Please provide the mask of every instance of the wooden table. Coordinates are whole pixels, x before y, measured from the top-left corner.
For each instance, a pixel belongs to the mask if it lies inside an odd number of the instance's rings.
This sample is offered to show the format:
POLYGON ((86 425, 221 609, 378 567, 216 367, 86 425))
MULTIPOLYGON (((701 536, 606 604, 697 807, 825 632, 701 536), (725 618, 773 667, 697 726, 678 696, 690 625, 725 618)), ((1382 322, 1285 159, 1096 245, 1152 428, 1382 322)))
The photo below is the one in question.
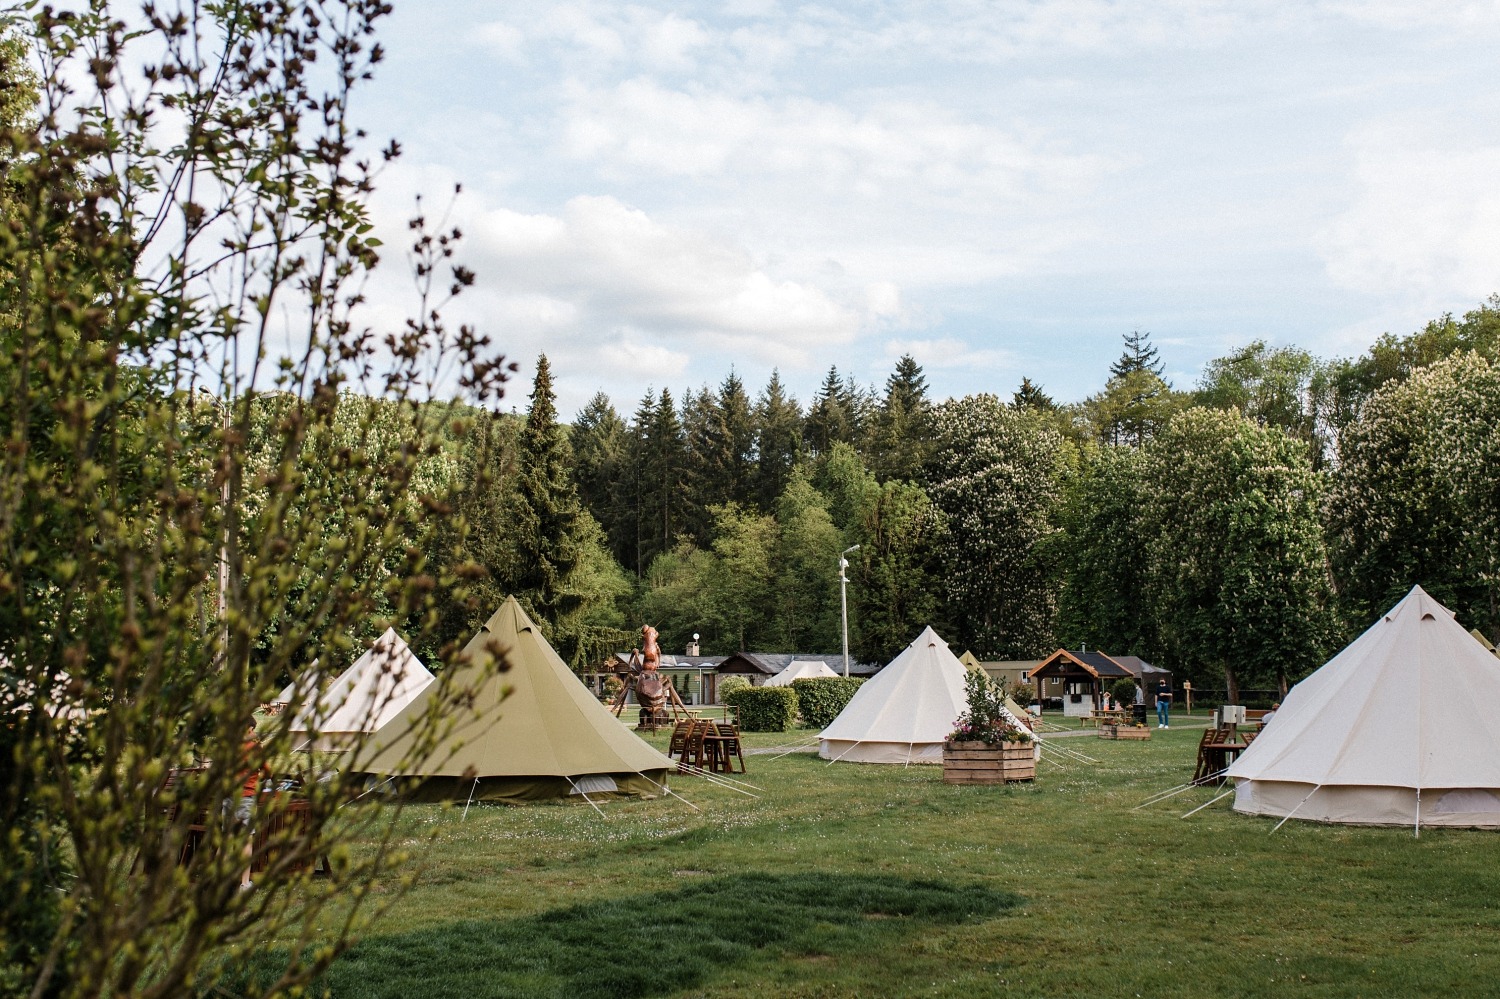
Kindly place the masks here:
POLYGON ((1216 783, 1222 785, 1226 779, 1222 774, 1248 747, 1249 743, 1236 741, 1234 742, 1212 743, 1200 746, 1200 759, 1198 770, 1193 779, 1194 784, 1216 783))

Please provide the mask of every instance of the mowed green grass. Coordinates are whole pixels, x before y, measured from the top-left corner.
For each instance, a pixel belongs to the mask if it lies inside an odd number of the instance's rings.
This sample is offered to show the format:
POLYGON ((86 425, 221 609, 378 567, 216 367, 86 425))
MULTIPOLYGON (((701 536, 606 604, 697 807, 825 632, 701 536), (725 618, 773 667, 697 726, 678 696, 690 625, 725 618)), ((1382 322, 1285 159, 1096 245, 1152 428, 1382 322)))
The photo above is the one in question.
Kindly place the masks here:
MULTIPOLYGON (((403 819, 413 838, 439 828, 415 888, 331 972, 325 983, 336 997, 613 996, 1467 996, 1500 995, 1500 839, 1481 831, 1337 828, 1291 821, 1272 835, 1273 822, 1233 814, 1227 799, 1185 820, 1181 815, 1218 792, 1199 789, 1142 810, 1133 807, 1190 775, 1199 731, 1176 728, 1142 744, 1071 738, 1060 743, 1098 758, 1098 765, 1042 766, 1035 785, 989 788, 945 786, 939 768, 827 764, 813 756, 751 757, 748 779, 764 790, 753 800, 693 778, 675 777, 673 787, 702 811, 673 798, 607 803, 602 817, 587 805, 475 806, 464 821, 456 810, 414 806, 403 819)), ((809 738, 801 734, 750 737, 756 746, 809 738)))

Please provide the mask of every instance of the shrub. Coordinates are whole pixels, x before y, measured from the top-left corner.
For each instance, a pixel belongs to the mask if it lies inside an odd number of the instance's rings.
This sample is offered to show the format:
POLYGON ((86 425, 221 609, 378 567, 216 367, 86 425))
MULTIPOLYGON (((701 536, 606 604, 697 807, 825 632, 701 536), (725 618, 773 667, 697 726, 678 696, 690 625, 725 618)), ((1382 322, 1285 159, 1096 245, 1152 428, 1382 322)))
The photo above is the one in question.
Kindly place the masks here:
POLYGON ((1021 707, 1027 707, 1037 701, 1036 690, 1032 684, 1018 681, 1010 687, 1008 695, 1021 707))
POLYGON ((1002 743, 1028 743, 1032 741, 1031 733, 1015 726, 1003 707, 1003 685, 990 679, 982 672, 969 670, 965 682, 968 710, 956 721, 954 730, 948 736, 949 741, 959 742, 978 741, 992 746, 1002 743))
POLYGON ((724 703, 738 708, 741 730, 749 732, 772 731, 785 731, 791 728, 798 711, 798 694, 789 687, 747 687, 733 691, 722 698, 724 703))
POLYGON ((1110 686, 1110 693, 1115 702, 1122 707, 1127 708, 1135 703, 1137 685, 1135 681, 1130 679, 1118 679, 1110 686))
POLYGON ((850 701, 859 687, 865 682, 863 678, 820 677, 795 679, 790 686, 797 694, 799 709, 803 721, 809 725, 821 729, 830 724, 850 701))
POLYGON ((736 691, 746 689, 752 686, 751 682, 743 676, 729 675, 722 678, 718 685, 719 698, 721 703, 728 703, 728 696, 736 691))

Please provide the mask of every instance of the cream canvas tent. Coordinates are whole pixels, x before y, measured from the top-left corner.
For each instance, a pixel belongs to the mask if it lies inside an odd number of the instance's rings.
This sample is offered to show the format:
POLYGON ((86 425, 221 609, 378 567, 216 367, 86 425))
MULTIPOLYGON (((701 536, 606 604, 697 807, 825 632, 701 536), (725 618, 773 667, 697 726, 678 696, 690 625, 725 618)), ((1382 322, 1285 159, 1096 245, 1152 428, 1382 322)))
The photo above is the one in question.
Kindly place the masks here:
POLYGON ((1226 773, 1236 781, 1234 809, 1245 813, 1354 824, 1500 827, 1500 672, 1493 658, 1454 620, 1453 614, 1417 586, 1403 600, 1337 656, 1291 690, 1274 719, 1226 773))
POLYGON ((782 671, 765 682, 764 687, 789 686, 794 680, 827 677, 837 678, 839 674, 834 671, 823 662, 815 660, 794 660, 782 671))
POLYGON ((826 759, 873 763, 941 763, 943 744, 958 717, 966 711, 965 667, 932 628, 926 628, 911 645, 873 677, 864 683, 834 721, 820 733, 820 756, 826 759))
POLYGON ((624 727, 567 667, 512 596, 508 598, 463 650, 464 663, 420 693, 374 740, 374 753, 352 770, 399 779, 404 793, 421 800, 466 800, 534 799, 598 793, 660 794, 675 763, 624 727), (414 746, 423 718, 440 712, 446 721, 433 752, 414 762, 414 746), (471 707, 446 706, 441 702, 464 690, 474 692, 471 707), (510 669, 497 671, 491 649, 502 650, 510 669))
MULTIPOLYGON (((360 738, 381 730, 414 698, 432 682, 434 677, 393 629, 388 630, 317 698, 307 697, 307 703, 287 722, 289 731, 307 736, 296 748, 304 750, 332 751, 352 748, 360 738)), ((295 692, 295 685, 283 694, 295 692)))

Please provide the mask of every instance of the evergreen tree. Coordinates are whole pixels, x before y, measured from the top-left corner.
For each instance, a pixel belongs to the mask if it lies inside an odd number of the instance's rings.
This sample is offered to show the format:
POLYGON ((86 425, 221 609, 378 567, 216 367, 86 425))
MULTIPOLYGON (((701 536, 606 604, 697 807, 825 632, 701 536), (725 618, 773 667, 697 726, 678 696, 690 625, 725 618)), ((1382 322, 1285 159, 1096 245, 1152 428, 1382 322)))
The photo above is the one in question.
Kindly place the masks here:
POLYGON ((1112 378, 1123 378, 1135 372, 1148 372, 1159 379, 1163 377, 1164 363, 1160 361, 1156 347, 1150 343, 1150 333, 1134 330, 1123 336, 1124 349, 1120 358, 1110 366, 1110 371, 1112 378))
POLYGON ((517 450, 517 487, 513 513, 513 559, 507 582, 518 599, 528 606, 544 629, 550 628, 560 616, 578 609, 580 598, 567 584, 581 553, 576 535, 581 508, 571 475, 572 451, 566 430, 557 422, 550 367, 545 355, 539 357, 528 416, 519 438, 517 450))
POLYGON ((755 463, 755 426, 750 400, 739 377, 731 372, 721 385, 716 397, 703 393, 709 400, 706 445, 703 456, 703 470, 706 476, 698 499, 706 505, 719 505, 729 502, 748 504, 752 498, 755 463))
POLYGON ((872 467, 879 479, 914 481, 919 477, 930 447, 931 429, 931 406, 927 396, 927 386, 922 369, 911 355, 902 355, 887 381, 885 396, 876 413, 874 438, 870 453, 872 467))
POLYGON ((648 552, 653 553, 651 542, 654 521, 647 491, 648 449, 655 420, 656 396, 653 388, 648 387, 632 419, 629 429, 631 446, 624 484, 624 496, 633 515, 631 519, 631 554, 623 563, 639 578, 643 577, 650 563, 648 552))
POLYGON ((774 371, 757 403, 755 413, 755 442, 756 460, 754 493, 757 504, 761 510, 771 510, 789 482, 793 471, 800 460, 803 450, 803 420, 800 408, 796 401, 785 394, 778 372, 774 371))
POLYGON ((850 407, 853 401, 847 385, 839 376, 836 366, 832 365, 810 408, 804 424, 804 438, 811 453, 815 456, 828 455, 835 443, 841 442, 850 443, 853 438, 853 427, 850 407))
POLYGON ((718 415, 715 397, 705 384, 697 393, 690 389, 686 391, 680 408, 683 440, 681 481, 683 502, 679 524, 679 534, 700 547, 707 547, 712 540, 713 520, 710 507, 725 499, 714 471, 718 415))
POLYGON ((1028 377, 1023 377, 1022 383, 1012 395, 1012 408, 1019 411, 1030 410, 1040 412, 1052 412, 1057 410, 1057 406, 1054 400, 1043 391, 1042 387, 1032 383, 1028 377))
POLYGON ((845 381, 842 390, 841 401, 848 420, 848 441, 863 453, 868 451, 873 443, 880 406, 880 400, 873 386, 861 386, 851 374, 845 381))
POLYGON ((664 388, 653 403, 649 393, 637 415, 635 434, 637 440, 636 473, 633 477, 638 511, 636 574, 642 573, 656 555, 674 547, 682 530, 685 508, 685 478, 687 474, 687 449, 683 428, 670 392, 664 388))
POLYGON ((620 563, 628 565, 634 544, 634 529, 632 504, 626 501, 625 485, 629 462, 629 432, 625 423, 615 410, 608 396, 601 391, 595 395, 579 414, 571 429, 570 438, 574 458, 573 477, 581 503, 593 516, 605 533, 609 550, 620 563))

